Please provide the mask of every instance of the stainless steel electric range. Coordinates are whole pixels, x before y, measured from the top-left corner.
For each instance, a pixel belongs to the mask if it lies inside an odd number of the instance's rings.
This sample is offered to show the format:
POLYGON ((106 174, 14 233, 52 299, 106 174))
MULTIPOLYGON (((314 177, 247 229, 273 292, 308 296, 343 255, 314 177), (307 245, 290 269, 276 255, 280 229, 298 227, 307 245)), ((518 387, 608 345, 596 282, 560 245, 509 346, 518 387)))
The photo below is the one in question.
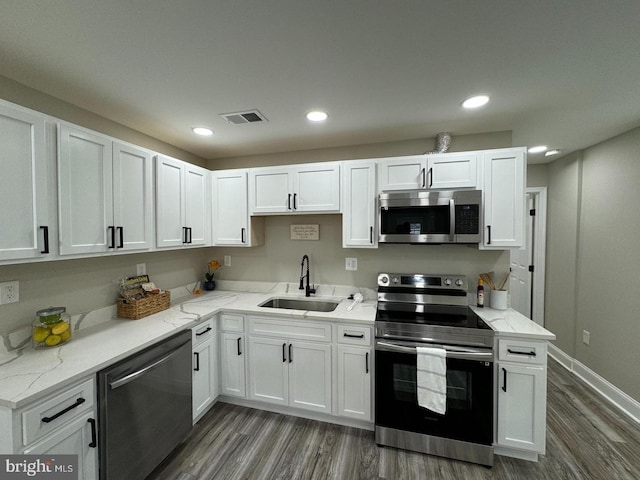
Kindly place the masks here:
POLYGON ((493 330, 480 319, 468 306, 467 293, 469 287, 465 276, 456 275, 400 274, 382 273, 378 275, 378 303, 375 327, 375 439, 378 444, 493 466, 493 361, 493 330), (429 346, 446 350, 446 413, 440 414, 417 405, 416 347, 429 346))

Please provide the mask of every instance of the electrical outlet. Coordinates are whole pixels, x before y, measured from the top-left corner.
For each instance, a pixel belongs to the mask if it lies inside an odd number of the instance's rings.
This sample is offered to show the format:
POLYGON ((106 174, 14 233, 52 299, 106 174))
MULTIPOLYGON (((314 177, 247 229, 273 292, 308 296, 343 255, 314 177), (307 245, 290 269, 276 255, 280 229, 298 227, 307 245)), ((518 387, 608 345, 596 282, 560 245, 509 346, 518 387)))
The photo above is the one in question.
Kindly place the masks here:
POLYGON ((590 332, 586 330, 583 330, 583 343, 587 345, 591 344, 590 343, 590 332))
POLYGON ((347 257, 345 260, 345 269, 349 271, 357 271, 358 267, 357 266, 357 258, 351 258, 347 257))
POLYGON ((140 276, 141 275, 145 275, 146 273, 146 263, 141 263, 136 265, 136 275, 140 276))
POLYGON ((19 301, 19 281, 11 281, 9 282, 5 282, 0 284, 0 304, 4 304, 15 303, 19 301))
POLYGON ((229 267, 231 266, 231 256, 229 255, 224 255, 223 265, 229 267))

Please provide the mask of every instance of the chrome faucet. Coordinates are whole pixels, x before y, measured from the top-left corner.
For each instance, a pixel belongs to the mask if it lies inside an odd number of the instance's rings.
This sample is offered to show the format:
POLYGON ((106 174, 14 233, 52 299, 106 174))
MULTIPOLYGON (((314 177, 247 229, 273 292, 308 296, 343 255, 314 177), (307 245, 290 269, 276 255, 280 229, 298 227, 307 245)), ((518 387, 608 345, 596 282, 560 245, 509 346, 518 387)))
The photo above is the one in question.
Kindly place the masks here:
POLYGON ((301 268, 301 272, 299 290, 305 289, 305 296, 308 297, 312 294, 316 294, 316 288, 310 286, 310 263, 309 258, 306 254, 302 257, 301 268), (304 269, 305 259, 306 261, 306 273, 304 269), (306 276, 306 287, 304 284, 304 280, 306 276))

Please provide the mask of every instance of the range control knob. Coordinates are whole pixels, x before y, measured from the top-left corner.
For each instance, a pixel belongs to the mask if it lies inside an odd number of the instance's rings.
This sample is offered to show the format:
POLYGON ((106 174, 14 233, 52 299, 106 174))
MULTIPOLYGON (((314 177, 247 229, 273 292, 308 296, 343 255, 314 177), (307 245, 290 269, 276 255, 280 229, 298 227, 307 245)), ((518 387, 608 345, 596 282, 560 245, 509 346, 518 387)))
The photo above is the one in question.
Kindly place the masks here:
POLYGON ((398 284, 399 282, 399 277, 393 277, 391 280, 393 284, 398 284))
POLYGON ((455 281, 455 285, 458 287, 462 287, 464 283, 462 279, 458 279, 455 281))
POLYGON ((448 278, 445 278, 443 282, 444 286, 451 286, 452 282, 452 280, 448 278))
POLYGON ((384 276, 382 278, 381 276, 380 282, 384 284, 388 283, 389 280, 388 277, 384 276))

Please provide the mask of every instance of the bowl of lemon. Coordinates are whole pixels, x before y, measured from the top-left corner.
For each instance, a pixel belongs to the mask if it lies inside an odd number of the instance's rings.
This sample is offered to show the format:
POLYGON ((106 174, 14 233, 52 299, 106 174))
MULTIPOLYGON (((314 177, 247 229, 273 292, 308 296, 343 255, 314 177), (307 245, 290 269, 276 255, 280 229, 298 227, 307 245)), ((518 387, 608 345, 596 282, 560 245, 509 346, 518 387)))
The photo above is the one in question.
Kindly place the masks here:
POLYGON ((34 348, 38 349, 56 347, 68 342, 71 338, 72 334, 70 319, 65 307, 49 307, 49 308, 37 311, 35 321, 33 322, 32 335, 32 341, 34 348))

